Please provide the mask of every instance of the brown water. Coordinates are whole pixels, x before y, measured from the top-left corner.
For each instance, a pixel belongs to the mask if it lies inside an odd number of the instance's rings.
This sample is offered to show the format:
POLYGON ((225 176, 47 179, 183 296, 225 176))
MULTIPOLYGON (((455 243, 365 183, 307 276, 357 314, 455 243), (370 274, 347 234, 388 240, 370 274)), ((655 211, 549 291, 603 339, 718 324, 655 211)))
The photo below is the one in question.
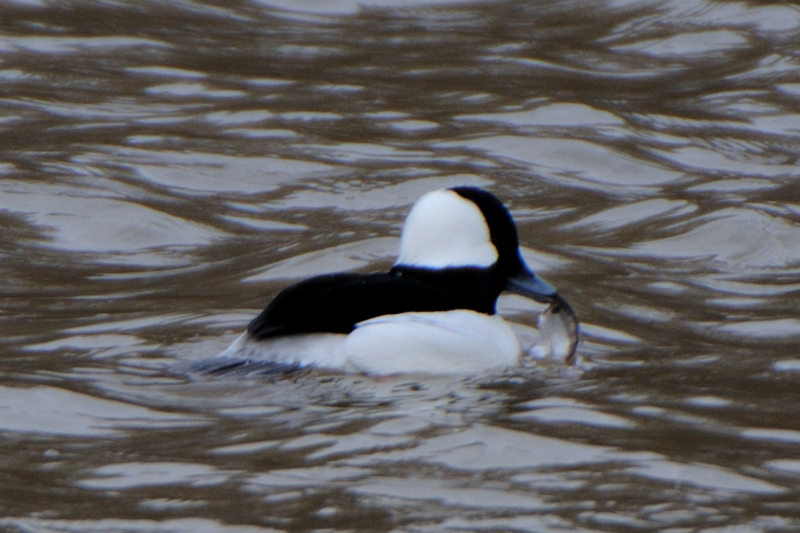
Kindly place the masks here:
MULTIPOLYGON (((683 1, 402 2, 398 0, 147 2, 14 0, 0 6, 0 292, 0 530, 16 532, 519 531, 543 532, 638 531, 737 533, 800 531, 800 321, 797 317, 800 273, 800 11, 786 3, 683 1), (277 290, 295 280, 325 271, 382 269, 391 264, 402 218, 422 192, 458 184, 482 185, 507 201, 518 221, 527 259, 574 305, 585 326, 579 369, 532 365, 508 375, 470 379, 384 380, 310 373, 287 380, 192 377, 174 369, 222 350, 277 290)), ((500 303, 504 313, 532 325, 537 308, 509 296, 500 303)))

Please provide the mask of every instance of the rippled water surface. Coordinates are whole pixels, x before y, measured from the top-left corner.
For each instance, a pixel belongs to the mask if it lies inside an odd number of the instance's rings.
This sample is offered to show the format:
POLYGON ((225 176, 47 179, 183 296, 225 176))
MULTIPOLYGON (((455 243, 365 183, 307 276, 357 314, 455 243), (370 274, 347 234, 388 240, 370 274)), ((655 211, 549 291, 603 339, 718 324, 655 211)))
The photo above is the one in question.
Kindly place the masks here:
MULTIPOLYGON (((729 1, 476 1, 310 0, 70 2, 15 0, 0 5, 0 353, 0 530, 15 532, 82 532, 461 531, 738 533, 800 531, 800 324, 797 300, 800 278, 800 11, 788 3, 729 1), (300 278, 332 270, 381 270, 392 264, 401 222, 414 200, 428 190, 459 184, 486 186, 506 201, 518 221, 526 258, 570 300, 584 322, 578 367, 530 364, 506 375, 465 379, 372 379, 310 372, 285 379, 192 376, 178 369, 222 350, 277 290, 300 278)), ((501 312, 523 324, 534 325, 537 308, 520 298, 502 297, 501 312)))

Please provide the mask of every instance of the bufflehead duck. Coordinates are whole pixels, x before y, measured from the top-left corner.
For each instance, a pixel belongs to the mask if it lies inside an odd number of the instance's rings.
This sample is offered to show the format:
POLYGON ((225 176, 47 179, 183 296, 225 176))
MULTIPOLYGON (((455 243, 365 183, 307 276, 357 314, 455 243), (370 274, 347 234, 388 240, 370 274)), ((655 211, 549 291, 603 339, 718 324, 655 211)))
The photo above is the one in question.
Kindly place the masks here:
POLYGON ((508 323, 494 313, 497 299, 504 290, 552 305, 539 321, 541 330, 557 330, 554 339, 567 339, 557 343, 561 359, 571 359, 577 342, 577 322, 572 311, 554 287, 539 277, 524 263, 519 250, 516 225, 506 207, 493 194, 475 187, 458 187, 430 192, 416 202, 403 225, 398 259, 389 272, 368 274, 341 273, 316 276, 283 289, 248 326, 246 331, 212 361, 215 368, 229 368, 265 365, 281 368, 312 367, 377 375, 412 373, 437 374, 471 374, 518 365, 522 351, 518 340, 508 323), (567 313, 567 320, 552 320, 553 314, 567 313))

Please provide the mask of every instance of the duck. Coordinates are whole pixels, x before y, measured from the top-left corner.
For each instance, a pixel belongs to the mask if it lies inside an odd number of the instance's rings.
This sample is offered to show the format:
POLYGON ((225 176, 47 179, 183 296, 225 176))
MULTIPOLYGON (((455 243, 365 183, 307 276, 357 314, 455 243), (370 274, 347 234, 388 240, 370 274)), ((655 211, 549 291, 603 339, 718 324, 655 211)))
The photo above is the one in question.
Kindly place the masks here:
POLYGON ((565 361, 574 355, 578 334, 575 313, 553 285, 541 278, 524 262, 519 247, 517 227, 508 209, 496 196, 483 188, 462 186, 428 192, 415 202, 403 224, 397 260, 388 272, 320 274, 282 289, 223 353, 218 354, 206 368, 223 369, 269 368, 279 371, 302 368, 380 376, 403 374, 477 374, 518 366, 523 353, 520 342, 509 323, 496 313, 497 299, 504 290, 551 306, 540 318, 540 330, 555 331, 551 339, 565 361))

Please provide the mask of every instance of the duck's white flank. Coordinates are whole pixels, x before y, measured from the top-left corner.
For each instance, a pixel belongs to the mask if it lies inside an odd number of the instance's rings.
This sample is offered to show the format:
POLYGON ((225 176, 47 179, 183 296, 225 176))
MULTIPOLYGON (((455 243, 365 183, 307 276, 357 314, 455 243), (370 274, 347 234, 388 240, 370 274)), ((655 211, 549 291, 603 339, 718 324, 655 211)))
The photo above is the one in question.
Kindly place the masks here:
POLYGON ((289 367, 294 365, 309 366, 332 370, 347 370, 347 358, 344 351, 344 345, 347 335, 330 333, 310 333, 299 335, 281 336, 263 340, 255 339, 249 332, 244 332, 224 351, 215 357, 220 360, 264 362, 269 362, 289 367))
POLYGON ((242 334, 228 348, 216 357, 234 360, 268 361, 281 365, 313 366, 320 369, 353 371, 374 375, 413 374, 473 374, 517 365, 521 352, 519 342, 511 327, 502 318, 466 310, 454 310, 445 312, 415 312, 381 316, 359 323, 354 331, 347 335, 324 333, 295 335, 263 340, 254 339, 247 333, 242 334))
POLYGON ((396 264, 429 268, 440 268, 469 266, 480 267, 489 267, 497 261, 498 253, 491 241, 489 228, 480 210, 473 202, 462 197, 452 190, 438 190, 426 194, 415 203, 405 222, 401 238, 399 256, 396 264))
POLYGON ((350 365, 361 372, 369 374, 397 374, 404 373, 443 374, 477 374, 490 370, 517 365, 521 352, 519 342, 511 327, 500 316, 491 316, 467 310, 454 310, 445 312, 416 312, 378 317, 361 323, 347 338, 344 349, 350 365))

